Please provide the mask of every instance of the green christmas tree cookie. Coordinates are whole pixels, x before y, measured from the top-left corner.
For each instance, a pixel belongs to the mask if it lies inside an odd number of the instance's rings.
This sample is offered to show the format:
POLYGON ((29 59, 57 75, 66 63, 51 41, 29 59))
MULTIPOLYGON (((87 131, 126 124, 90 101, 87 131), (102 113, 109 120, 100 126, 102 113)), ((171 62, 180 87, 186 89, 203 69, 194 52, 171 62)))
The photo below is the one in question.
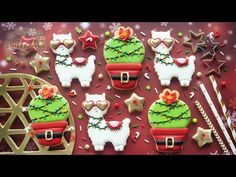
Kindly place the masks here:
POLYGON ((117 30, 112 38, 107 41, 104 46, 104 51, 103 51, 105 59, 108 64, 111 63, 142 63, 142 62, 144 58, 145 49, 143 44, 139 39, 134 36, 133 37, 133 32, 132 28, 126 27, 128 28, 125 28, 121 26, 117 30))
POLYGON ((154 102, 149 109, 148 117, 150 124, 153 128, 185 128, 189 124, 191 117, 191 113, 189 108, 187 104, 182 101, 178 99, 179 95, 178 91, 172 91, 168 89, 166 89, 159 95, 160 99, 154 102))
POLYGON ((31 118, 32 122, 40 123, 41 122, 49 122, 66 120, 69 115, 69 105, 66 99, 63 97, 57 94, 57 87, 53 86, 44 85, 39 91, 39 95, 32 100, 29 105, 29 110, 28 110, 30 118, 31 118))

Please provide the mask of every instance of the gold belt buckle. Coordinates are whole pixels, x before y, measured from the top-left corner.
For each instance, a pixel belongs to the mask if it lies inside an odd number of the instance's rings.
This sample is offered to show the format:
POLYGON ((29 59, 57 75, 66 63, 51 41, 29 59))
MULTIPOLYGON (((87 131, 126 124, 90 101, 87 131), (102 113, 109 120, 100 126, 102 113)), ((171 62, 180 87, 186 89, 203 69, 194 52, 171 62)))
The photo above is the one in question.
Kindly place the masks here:
POLYGON ((127 72, 121 72, 120 77, 121 83, 128 83, 129 81, 129 73, 127 72), (126 75, 127 79, 125 81, 124 78, 123 79, 124 75, 126 75))
POLYGON ((173 148, 174 146, 174 137, 166 137, 165 140, 166 148, 173 148), (171 140, 171 145, 168 144, 168 140, 171 140))
POLYGON ((53 139, 53 131, 51 130, 46 130, 45 133, 45 138, 48 142, 49 141, 53 139), (48 132, 50 135, 50 137, 48 137, 48 132))

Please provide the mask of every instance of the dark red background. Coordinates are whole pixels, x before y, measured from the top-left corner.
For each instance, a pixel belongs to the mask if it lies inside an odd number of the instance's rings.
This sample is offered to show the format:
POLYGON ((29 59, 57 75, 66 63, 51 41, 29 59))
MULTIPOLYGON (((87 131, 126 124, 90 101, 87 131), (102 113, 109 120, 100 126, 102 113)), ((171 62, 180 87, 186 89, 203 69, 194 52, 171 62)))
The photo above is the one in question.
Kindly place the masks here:
MULTIPOLYGON (((222 48, 222 52, 229 57, 227 64, 228 72, 222 71, 221 77, 216 77, 218 84, 224 80, 227 84, 226 88, 220 89, 227 107, 229 108, 229 99, 236 96, 235 81, 236 77, 235 66, 236 63, 234 58, 235 52, 234 44, 236 44, 235 34, 236 23, 220 23, 192 22, 194 23, 183 22, 179 23, 175 22, 170 22, 163 26, 160 22, 151 23, 137 22, 133 22, 121 23, 121 25, 132 27, 137 36, 144 43, 146 51, 143 70, 139 80, 140 87, 136 87, 134 90, 126 91, 121 91, 113 89, 110 91, 106 90, 106 86, 111 84, 110 79, 104 67, 106 64, 103 57, 103 43, 107 38, 99 36, 110 29, 111 22, 102 23, 98 22, 89 23, 88 29, 100 37, 97 50, 83 50, 81 43, 78 39, 78 36, 74 30, 76 26, 80 27, 81 22, 73 23, 52 23, 53 27, 48 31, 43 30, 43 23, 31 23, 16 23, 17 27, 21 26, 25 28, 34 28, 45 33, 47 48, 45 49, 51 53, 47 54, 50 58, 50 72, 44 72, 36 75, 57 86, 62 94, 68 101, 74 116, 77 131, 76 142, 73 154, 129 154, 135 155, 150 154, 158 154, 156 150, 154 141, 149 133, 150 127, 147 117, 148 110, 151 104, 157 99, 159 95, 155 93, 154 87, 160 92, 165 88, 161 86, 156 74, 153 69, 153 60, 147 59, 147 56, 155 57, 147 43, 147 40, 150 36, 151 30, 155 29, 161 31, 172 29, 172 37, 176 38, 180 43, 175 45, 172 52, 172 56, 179 57, 185 56, 184 52, 187 48, 182 45, 183 38, 178 38, 177 33, 181 31, 188 37, 188 30, 192 30, 195 32, 204 31, 206 35, 210 32, 220 32, 220 37, 216 39, 223 44, 227 39, 227 44, 222 48), (80 105, 83 100, 86 92, 100 94, 105 92, 107 99, 112 95, 113 101, 109 110, 105 117, 108 121, 110 114, 113 120, 121 120, 128 116, 131 120, 131 125, 138 124, 138 128, 131 128, 131 135, 123 152, 115 152, 111 144, 107 144, 103 152, 95 152, 87 133, 86 127, 88 120, 80 105), (52 37, 52 33, 67 33, 71 32, 77 44, 73 53, 71 54, 72 58, 80 56, 87 56, 92 54, 96 55, 96 60, 102 63, 102 66, 96 64, 96 73, 94 74, 92 83, 90 88, 81 88, 78 80, 73 81, 70 89, 62 88, 55 71, 54 66, 55 56, 51 51, 48 45, 52 37), (144 111, 140 113, 129 114, 127 108, 124 104, 124 100, 134 92, 141 96, 145 97, 144 111), (135 144, 131 139, 137 130, 142 134, 135 144), (151 70, 149 74, 150 80, 145 79, 143 75, 147 71, 144 66, 151 66, 151 70), (75 89, 78 95, 73 99, 67 94, 71 89, 75 89), (121 114, 117 115, 117 111, 114 107, 114 103, 119 103, 121 114), (98 73, 102 73, 104 77, 102 81, 98 79, 98 73), (147 84, 151 85, 151 91, 144 90, 147 84), (78 114, 83 114, 83 120, 77 120, 78 114), (84 147, 85 144, 89 144, 91 148, 87 151, 84 147), (137 115, 142 118, 142 122, 135 118, 137 115), (120 95, 121 99, 115 98, 115 94, 120 95), (135 29, 136 24, 140 25, 140 29, 135 29), (180 49, 184 49, 179 54, 175 53, 180 49), (150 140, 149 144, 145 143, 144 139, 150 140), (144 32, 146 37, 142 36, 139 32, 144 32), (76 102, 78 106, 72 105, 72 101, 76 102), (78 130, 80 125, 83 127, 81 132, 78 130), (48 74, 54 79, 47 79, 48 74), (97 83, 102 85, 96 88, 97 83), (144 129, 139 125, 144 124, 144 129), (79 149, 80 145, 84 149, 79 149), (85 137, 86 141, 83 140, 85 137)), ((206 124, 194 104, 194 100, 199 100, 220 134, 226 144, 225 139, 199 87, 200 82, 204 83, 221 116, 222 112, 208 78, 204 75, 206 68, 200 58, 200 53, 197 53, 196 68, 196 72, 201 71, 204 76, 199 80, 194 74, 191 84, 188 88, 181 88, 177 79, 173 79, 169 88, 178 90, 180 93, 180 99, 188 104, 192 113, 192 117, 198 119, 198 124, 189 123, 189 133, 186 138, 183 151, 177 154, 209 154, 216 151, 223 153, 215 138, 213 137, 214 142, 201 148, 198 147, 196 142, 191 139, 198 126, 208 128, 206 124), (193 87, 198 88, 193 99, 189 99, 189 93, 193 91, 193 87)), ((26 65, 25 69, 19 65, 15 67, 15 60, 9 63, 5 68, 0 65, 0 70, 3 74, 13 72, 8 68, 17 68, 17 73, 26 73, 35 75, 35 73, 28 63, 29 59, 21 59, 26 65)), ((4 42, 8 33, 12 33, 12 31, 5 31, 1 27, 0 34, 1 45, 0 61, 5 60, 4 42)), ((86 30, 82 30, 82 35, 86 30)))

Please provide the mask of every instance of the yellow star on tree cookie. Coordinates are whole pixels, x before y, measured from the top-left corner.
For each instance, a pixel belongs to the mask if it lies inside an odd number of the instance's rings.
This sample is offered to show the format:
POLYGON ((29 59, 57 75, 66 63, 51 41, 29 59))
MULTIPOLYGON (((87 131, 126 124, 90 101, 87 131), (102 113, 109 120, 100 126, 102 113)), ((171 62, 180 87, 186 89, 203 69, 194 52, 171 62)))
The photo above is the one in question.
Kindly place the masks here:
POLYGON ((133 94, 129 97, 131 98, 129 98, 124 101, 125 103, 128 107, 129 114, 130 113, 137 111, 142 111, 143 109, 144 97, 141 97, 134 93, 131 93, 133 94))
POLYGON ((39 54, 36 54, 34 60, 31 61, 30 64, 34 69, 36 73, 39 73, 43 71, 48 71, 50 70, 49 63, 49 57, 44 57, 39 54))
POLYGON ((201 147, 208 143, 212 143, 213 141, 211 135, 211 131, 212 133, 211 129, 204 129, 200 127, 198 127, 197 130, 196 134, 194 134, 192 138, 197 142, 199 147, 201 147))

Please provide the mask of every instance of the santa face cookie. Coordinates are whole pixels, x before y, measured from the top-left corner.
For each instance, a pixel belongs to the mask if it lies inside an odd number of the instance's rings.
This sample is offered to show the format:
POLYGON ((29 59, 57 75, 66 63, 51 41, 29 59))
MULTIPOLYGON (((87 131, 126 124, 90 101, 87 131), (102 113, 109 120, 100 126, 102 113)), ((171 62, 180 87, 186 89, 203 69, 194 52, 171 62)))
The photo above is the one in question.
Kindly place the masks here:
POLYGON ((133 35, 133 29, 129 27, 125 28, 121 26, 117 30, 112 38, 107 41, 104 46, 104 50, 103 52, 106 63, 107 61, 106 69, 109 74, 111 78, 112 85, 115 89, 124 90, 128 90, 136 88, 138 78, 141 72, 142 66, 142 62, 144 58, 145 49, 143 44, 137 37, 133 35))
POLYGON ((185 137, 188 131, 187 125, 188 125, 191 119, 191 113, 188 105, 179 99, 179 91, 166 89, 159 95, 160 99, 155 101, 150 107, 148 113, 148 119, 150 124, 152 128, 151 128, 150 132, 153 137, 155 141, 157 151, 164 152, 178 152, 182 150, 185 137))
POLYGON ((86 58, 84 57, 80 57, 73 59, 71 58, 70 53, 73 51, 76 44, 75 40, 72 39, 72 37, 71 33, 67 34, 53 34, 53 38, 50 42, 50 47, 52 50, 56 55, 55 69, 60 81, 62 85, 62 87, 70 87, 72 79, 76 78, 80 81, 81 87, 89 87, 92 80, 92 77, 95 72, 95 64, 94 62, 96 58, 94 55, 90 55, 90 56, 86 58))
POLYGON ((195 63, 196 57, 192 55, 184 58, 174 58, 170 55, 170 51, 171 51, 175 42, 175 39, 171 37, 170 32, 169 30, 165 32, 152 30, 151 33, 151 37, 148 41, 148 43, 151 47, 152 49, 155 53, 154 68, 158 76, 162 86, 169 86, 172 78, 176 77, 179 81, 181 86, 183 87, 187 87, 189 86, 192 79, 192 76, 195 71, 195 63))
POLYGON ((66 129, 68 124, 66 120, 68 118, 69 114, 69 105, 65 98, 58 94, 57 93, 57 87, 53 86, 43 85, 43 86, 39 91, 39 95, 34 98, 30 103, 28 107, 29 116, 32 120, 31 127, 35 134, 35 135, 38 139, 39 144, 46 146, 55 146, 61 144, 63 135, 65 130, 66 129))
POLYGON ((101 94, 102 95, 96 94, 90 94, 86 93, 85 95, 85 99, 82 103, 82 107, 85 111, 88 116, 89 116, 88 129, 88 134, 91 140, 94 147, 95 151, 103 151, 104 147, 107 142, 111 142, 113 144, 115 151, 123 151, 126 144, 127 138, 129 137, 130 131, 129 125, 130 123, 130 119, 126 118, 121 121, 106 121, 103 116, 106 114, 108 109, 110 105, 110 101, 106 100, 105 93, 101 94))

